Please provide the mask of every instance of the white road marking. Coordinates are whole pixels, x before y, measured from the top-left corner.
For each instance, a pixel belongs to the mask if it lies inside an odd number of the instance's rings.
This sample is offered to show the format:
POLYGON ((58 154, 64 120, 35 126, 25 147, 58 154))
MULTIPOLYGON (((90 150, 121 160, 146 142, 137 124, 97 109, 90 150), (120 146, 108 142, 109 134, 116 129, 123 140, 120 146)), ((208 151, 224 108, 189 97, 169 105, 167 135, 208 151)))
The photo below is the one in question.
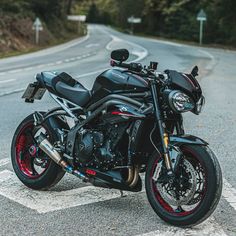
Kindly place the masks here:
POLYGON ((222 181, 224 182, 222 194, 223 196, 226 200, 234 209, 236 212, 236 189, 234 189, 232 185, 225 179, 222 181))
POLYGON ((10 159, 8 158, 3 158, 5 159, 0 159, 0 167, 7 165, 9 162, 10 164, 10 159))
POLYGON ((76 77, 79 81, 80 78, 89 76, 101 73, 107 69, 108 68, 103 68, 105 69, 101 69, 96 71, 91 72, 78 75, 76 75, 76 77))
POLYGON ((54 63, 49 63, 45 65, 49 66, 54 66, 56 64, 54 63))
POLYGON ((37 65, 36 68, 42 68, 46 66, 46 64, 39 64, 41 65, 37 65))
MULTIPOLYGON (((69 58, 68 61, 68 62, 72 62, 73 60, 73 58, 69 58)), ((81 58, 82 58, 82 57, 81 56, 81 58)))
MULTIPOLYGON (((124 40, 108 33, 109 32, 103 31, 107 34, 113 39, 107 44, 106 48, 107 50, 111 50, 114 48, 110 45, 115 42, 120 42, 128 44, 132 46, 133 48, 131 52, 133 55, 137 56, 137 58, 130 62, 137 62, 142 60, 148 56, 148 51, 143 47, 139 45, 126 40, 124 40)), ((97 53, 89 53, 87 54, 86 54, 75 57, 64 59, 63 61, 59 61, 51 63, 45 64, 29 67, 24 68, 17 70, 12 70, 0 73, 0 75, 4 75, 7 73, 16 73, 20 70, 21 71, 27 71, 32 70, 36 68, 40 68, 44 66, 49 66, 47 67, 58 65, 64 63, 62 62, 66 63, 82 59, 83 58, 89 57, 96 54, 97 53)), ((93 75, 101 72, 105 70, 106 68, 104 70, 100 70, 83 74, 82 75, 78 75, 78 77, 85 77, 93 75)), ((1 97, 2 95, 2 94, 0 95, 1 97)))
POLYGON ((86 45, 86 48, 97 47, 101 46, 100 45, 99 43, 93 43, 95 44, 90 44, 86 45))
POLYGON ((106 49, 109 51, 116 49, 116 47, 113 47, 112 44, 115 43, 123 43, 131 45, 134 48, 131 50, 131 54, 132 54, 138 57, 137 58, 130 62, 137 62, 142 60, 148 56, 148 50, 143 47, 135 43, 125 40, 122 39, 118 37, 108 33, 109 32, 104 31, 105 33, 109 35, 112 39, 106 46, 106 49))
POLYGON ((165 229, 158 230, 139 235, 140 236, 227 236, 220 225, 212 218, 209 219, 200 225, 190 228, 179 228, 171 226, 165 227, 165 229))
MULTIPOLYGON (((62 60, 54 62, 53 62, 46 64, 40 64, 35 66, 22 68, 13 70, 11 70, 3 72, 0 73, 0 77, 2 75, 6 75, 8 73, 15 74, 13 73, 18 73, 24 71, 28 71, 40 68, 47 67, 45 66, 49 67, 62 64, 63 63, 67 63, 78 60, 88 57, 89 57, 96 54, 97 53, 87 53, 89 54, 85 54, 75 57, 69 58, 62 60)), ((0 83, 4 83, 5 82, 0 82, 0 83)))
MULTIPOLYGON (((35 191, 28 188, 21 183, 18 179, 14 173, 8 170, 3 170, 5 171, 0 172, 0 194, 5 197, 22 205, 33 210, 35 210, 39 213, 45 213, 53 211, 65 209, 73 207, 80 206, 103 201, 119 198, 121 193, 117 190, 98 188, 92 186, 88 186, 70 190, 57 192, 55 191, 35 191)), ((133 194, 131 193, 125 193, 128 194, 133 194)))
POLYGON ((9 73, 17 73, 22 72, 22 69, 17 69, 9 71, 9 73))
POLYGON ((212 70, 215 66, 217 63, 216 58, 210 53, 204 50, 199 49, 198 51, 204 54, 208 57, 210 58, 211 62, 207 65, 206 69, 208 70, 212 70))
MULTIPOLYGON (((101 69, 96 71, 91 72, 78 75, 75 76, 76 79, 80 80, 82 78, 89 76, 95 75, 100 73, 106 70, 108 68, 103 68, 105 69, 101 69)), ((8 95, 15 93, 22 92, 26 89, 24 88, 21 88, 14 90, 1 93, 0 92, 0 97, 8 95)), ((7 81, 5 82, 9 82, 11 81, 7 81)), ((1 82, 4 83, 4 81, 1 82)))
POLYGON ((7 62, 15 62, 20 61, 24 59, 34 58, 36 57, 50 55, 54 53, 55 53, 66 50, 70 48, 78 45, 83 43, 89 39, 90 37, 90 27, 88 27, 88 32, 86 36, 82 38, 76 39, 60 45, 55 46, 48 48, 35 52, 17 56, 1 59, 0 60, 0 64, 2 61, 7 62))
POLYGON ((58 61, 54 63, 57 65, 62 64, 64 62, 62 61, 58 61))
POLYGON ((6 80, 0 81, 0 83, 7 83, 12 82, 17 80, 15 79, 10 79, 6 80))
POLYGON ((155 39, 145 38, 145 40, 152 42, 164 44, 176 47, 182 47, 186 46, 186 45, 178 43, 166 41, 164 40, 155 39))
POLYGON ((24 88, 21 88, 13 90, 0 93, 0 97, 12 94, 22 92, 26 89, 24 88))
MULTIPOLYGON (((91 186, 84 187, 70 190, 57 192, 58 191, 35 191, 28 188, 23 185, 18 179, 12 171, 6 170, 0 172, 0 194, 5 197, 24 206, 41 214, 54 211, 61 210, 73 207, 81 206, 94 203, 100 202, 108 200, 120 198, 120 194, 118 190, 114 190, 108 189, 98 188, 91 186)), ((171 226, 164 226, 164 229, 154 231, 140 235, 138 236, 195 236, 199 235, 208 236, 226 236, 226 235, 221 226, 212 218, 211 218, 198 226, 196 226, 189 229, 184 229, 171 226)), ((132 193, 125 193, 130 195, 134 193, 132 193)))
MULTIPOLYGON (((225 179, 223 179, 223 189, 222 194, 225 199, 231 206, 232 207, 236 210, 236 189, 225 179)), ((10 163, 10 159, 8 158, 3 158, 5 159, 0 159, 0 167, 1 167, 10 163)), ((5 172, 0 172, 0 175, 4 175, 5 172)), ((1 179, 0 177, 0 181, 1 183, 1 179)), ((1 186, 0 188, 1 190, 1 186)), ((1 191, 0 193, 1 195, 1 191)))

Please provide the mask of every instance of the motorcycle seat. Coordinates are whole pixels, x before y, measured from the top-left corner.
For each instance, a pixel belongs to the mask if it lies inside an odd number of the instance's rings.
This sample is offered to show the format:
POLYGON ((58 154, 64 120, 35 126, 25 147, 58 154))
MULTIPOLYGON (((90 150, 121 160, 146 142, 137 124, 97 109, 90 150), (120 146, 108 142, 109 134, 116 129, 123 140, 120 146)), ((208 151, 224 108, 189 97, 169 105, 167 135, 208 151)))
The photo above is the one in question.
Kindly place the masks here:
POLYGON ((37 74, 36 78, 40 83, 42 85, 45 87, 52 93, 68 100, 82 107, 88 103, 91 97, 91 95, 90 91, 86 89, 83 85, 69 75, 67 73, 63 72, 59 74, 56 74, 52 72, 43 72, 39 74, 37 74))

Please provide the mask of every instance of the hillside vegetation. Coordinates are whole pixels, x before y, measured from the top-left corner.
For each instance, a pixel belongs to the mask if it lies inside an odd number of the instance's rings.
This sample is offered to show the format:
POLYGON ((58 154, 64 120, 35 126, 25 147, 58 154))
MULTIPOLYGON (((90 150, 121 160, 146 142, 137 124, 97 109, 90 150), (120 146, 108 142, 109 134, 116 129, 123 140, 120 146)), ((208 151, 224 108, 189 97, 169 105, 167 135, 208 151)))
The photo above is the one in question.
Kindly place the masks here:
POLYGON ((84 3, 87 7, 89 21, 110 24, 123 29, 130 29, 130 26, 127 22, 127 18, 131 16, 140 17, 142 18, 142 24, 138 25, 135 25, 135 32, 176 39, 192 41, 198 41, 199 35, 199 23, 196 19, 198 13, 200 9, 204 9, 207 15, 207 21, 204 25, 204 43, 228 45, 236 47, 236 0, 99 0, 89 1, 84 1, 84 3))
POLYGON ((12 52, 23 52, 31 50, 35 50, 35 33, 32 29, 33 22, 38 16, 43 24, 43 31, 40 32, 40 40, 39 47, 49 46, 78 36, 77 33, 77 25, 73 22, 68 22, 66 16, 70 13, 72 6, 72 0, 5 0, 0 0, 0 56, 7 55, 12 52))
POLYGON ((126 32, 130 32, 132 26, 127 22, 127 18, 131 16, 142 18, 142 23, 134 25, 134 32, 140 34, 149 35, 167 38, 174 39, 198 42, 199 38, 199 23, 196 19, 197 15, 200 9, 204 9, 207 15, 207 22, 204 23, 204 44, 218 44, 236 47, 236 0, 0 0, 0 57, 8 54, 12 52, 23 52, 28 51, 62 42, 77 36, 77 24, 74 22, 67 22, 67 14, 86 14, 88 23, 99 23, 111 25, 120 29, 126 32), (32 25, 36 17, 39 17, 43 23, 44 30, 40 34, 40 45, 35 47, 35 33, 32 29, 32 25))

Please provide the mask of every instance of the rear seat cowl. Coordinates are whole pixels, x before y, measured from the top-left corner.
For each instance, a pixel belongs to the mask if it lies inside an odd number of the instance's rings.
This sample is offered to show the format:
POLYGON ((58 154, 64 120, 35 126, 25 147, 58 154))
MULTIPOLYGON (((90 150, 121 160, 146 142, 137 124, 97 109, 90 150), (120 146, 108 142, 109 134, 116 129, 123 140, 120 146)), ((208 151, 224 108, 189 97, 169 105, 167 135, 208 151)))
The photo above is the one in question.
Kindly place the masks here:
POLYGON ((55 76, 56 77, 52 80, 55 80, 55 84, 60 81, 61 82, 62 82, 72 87, 74 87, 77 83, 78 82, 74 79, 68 74, 64 72, 61 73, 55 76))

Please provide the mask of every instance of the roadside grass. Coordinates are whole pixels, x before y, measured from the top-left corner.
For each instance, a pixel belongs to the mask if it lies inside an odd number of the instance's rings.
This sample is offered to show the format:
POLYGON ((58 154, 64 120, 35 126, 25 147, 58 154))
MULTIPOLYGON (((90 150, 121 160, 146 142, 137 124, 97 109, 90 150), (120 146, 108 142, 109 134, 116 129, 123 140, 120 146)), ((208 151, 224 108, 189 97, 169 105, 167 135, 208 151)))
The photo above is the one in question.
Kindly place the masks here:
POLYGON ((81 25, 80 33, 76 32, 78 29, 78 27, 76 23, 76 28, 75 25, 73 25, 71 27, 73 26, 73 31, 69 32, 65 32, 67 33, 63 35, 63 38, 61 38, 53 39, 52 41, 45 45, 36 45, 32 43, 26 49, 10 51, 6 52, 1 52, 0 50, 0 59, 6 58, 8 57, 17 56, 34 52, 49 48, 53 46, 56 46, 70 41, 75 39, 80 38, 87 35, 87 24, 81 25))

